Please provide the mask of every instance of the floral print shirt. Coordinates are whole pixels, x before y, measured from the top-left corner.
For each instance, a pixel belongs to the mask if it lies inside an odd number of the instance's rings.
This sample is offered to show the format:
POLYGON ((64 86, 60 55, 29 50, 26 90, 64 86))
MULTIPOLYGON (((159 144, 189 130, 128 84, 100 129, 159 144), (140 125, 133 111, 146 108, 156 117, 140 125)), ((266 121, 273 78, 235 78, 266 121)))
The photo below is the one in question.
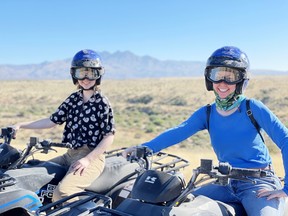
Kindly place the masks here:
POLYGON ((114 122, 113 111, 107 98, 97 91, 94 94, 85 104, 83 101, 83 95, 81 90, 71 94, 58 108, 55 113, 50 116, 50 120, 56 124, 61 124, 66 123, 64 129, 62 142, 72 144, 73 148, 76 149, 86 144, 90 147, 94 148, 98 145, 105 135, 114 134, 115 130, 115 126, 114 122))

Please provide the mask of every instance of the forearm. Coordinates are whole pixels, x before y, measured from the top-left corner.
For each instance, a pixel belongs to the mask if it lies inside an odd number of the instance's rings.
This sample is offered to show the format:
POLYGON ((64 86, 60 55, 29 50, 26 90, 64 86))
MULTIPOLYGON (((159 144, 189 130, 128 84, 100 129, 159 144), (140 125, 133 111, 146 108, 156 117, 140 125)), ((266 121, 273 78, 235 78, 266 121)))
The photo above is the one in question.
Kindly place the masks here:
POLYGON ((89 153, 86 157, 91 161, 95 158, 96 158, 100 155, 104 153, 110 146, 113 142, 114 138, 114 135, 112 134, 105 136, 95 149, 89 153))
POLYGON ((15 129, 17 130, 21 128, 26 129, 42 129, 51 128, 55 126, 56 124, 53 122, 48 118, 43 118, 45 119, 35 120, 37 121, 26 122, 18 123, 14 125, 15 129))
POLYGON ((159 135, 150 141, 148 142, 143 143, 142 146, 145 146, 149 148, 155 153, 161 150, 181 142, 183 141, 195 133, 195 132, 194 128, 188 126, 189 123, 186 121, 173 128, 171 128, 163 132, 159 135))

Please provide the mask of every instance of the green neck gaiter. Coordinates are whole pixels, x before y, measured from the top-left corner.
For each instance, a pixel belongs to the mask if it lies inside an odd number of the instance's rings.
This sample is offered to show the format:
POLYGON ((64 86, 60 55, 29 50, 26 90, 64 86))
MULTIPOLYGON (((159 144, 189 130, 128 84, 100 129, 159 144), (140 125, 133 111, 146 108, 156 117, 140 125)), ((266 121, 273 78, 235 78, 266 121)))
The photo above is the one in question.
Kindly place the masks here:
POLYGON ((235 95, 235 93, 234 92, 227 96, 226 98, 222 99, 221 99, 217 93, 217 92, 214 91, 214 93, 216 97, 215 101, 216 105, 219 109, 224 111, 228 111, 234 108, 239 106, 241 102, 245 99, 245 96, 241 94, 242 95, 235 95))

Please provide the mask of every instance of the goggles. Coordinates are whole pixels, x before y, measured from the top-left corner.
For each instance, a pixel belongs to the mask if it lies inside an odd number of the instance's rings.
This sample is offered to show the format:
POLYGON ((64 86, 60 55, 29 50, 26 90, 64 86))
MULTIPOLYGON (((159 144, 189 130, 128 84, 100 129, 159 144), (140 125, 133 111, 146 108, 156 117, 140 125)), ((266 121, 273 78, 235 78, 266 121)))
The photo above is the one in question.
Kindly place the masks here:
POLYGON ((217 67, 208 69, 207 68, 207 72, 206 76, 208 80, 214 83, 219 83, 223 81, 228 84, 233 85, 231 84, 236 84, 240 82, 244 79, 243 75, 243 71, 237 69, 225 67, 217 67))
POLYGON ((82 80, 86 79, 91 80, 95 80, 99 78, 100 78, 100 73, 99 69, 94 68, 90 68, 82 67, 80 68, 72 68, 72 73, 74 78, 78 80, 82 80))

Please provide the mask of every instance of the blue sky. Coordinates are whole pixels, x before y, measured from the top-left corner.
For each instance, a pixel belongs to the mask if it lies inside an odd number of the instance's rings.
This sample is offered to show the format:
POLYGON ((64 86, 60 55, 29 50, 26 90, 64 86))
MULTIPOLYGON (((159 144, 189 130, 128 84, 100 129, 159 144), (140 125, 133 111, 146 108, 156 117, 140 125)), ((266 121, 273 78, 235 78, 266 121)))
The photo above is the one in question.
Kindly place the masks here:
POLYGON ((288 70, 288 0, 280 0, 176 0, 74 0, 2 0, 1 4, 0 23, 1 28, 0 39, 0 64, 26 64, 70 58, 78 51, 84 48, 90 48, 95 50, 112 52, 121 51, 130 51, 137 55, 149 55, 161 60, 182 60, 205 61, 214 50, 225 45, 237 46, 246 52, 250 59, 252 69, 263 69, 288 70))

